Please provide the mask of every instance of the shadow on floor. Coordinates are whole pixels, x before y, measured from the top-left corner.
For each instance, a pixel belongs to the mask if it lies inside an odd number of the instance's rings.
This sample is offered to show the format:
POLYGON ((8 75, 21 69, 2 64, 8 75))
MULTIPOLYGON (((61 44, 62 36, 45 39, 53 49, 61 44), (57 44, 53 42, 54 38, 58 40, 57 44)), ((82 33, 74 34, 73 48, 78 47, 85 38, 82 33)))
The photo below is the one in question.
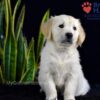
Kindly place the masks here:
MULTIPOLYGON (((45 96, 43 92, 40 92, 40 87, 37 85, 0 85, 0 100, 45 100, 45 96)), ((90 87, 92 88, 91 89, 87 95, 78 97, 77 96, 76 100, 100 100, 100 85, 94 85, 90 87)), ((63 100, 63 97, 62 96, 58 96, 58 98, 59 100, 63 100)))

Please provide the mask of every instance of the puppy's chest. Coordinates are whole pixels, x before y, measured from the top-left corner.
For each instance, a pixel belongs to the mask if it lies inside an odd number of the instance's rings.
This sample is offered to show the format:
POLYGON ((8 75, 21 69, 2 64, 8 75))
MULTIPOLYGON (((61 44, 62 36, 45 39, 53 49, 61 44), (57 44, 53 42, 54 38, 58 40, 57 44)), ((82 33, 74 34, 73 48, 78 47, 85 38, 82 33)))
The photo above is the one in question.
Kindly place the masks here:
POLYGON ((51 60, 52 58, 51 63, 51 64, 50 68, 51 72, 52 75, 56 85, 59 86, 63 86, 65 79, 66 81, 67 75, 68 77, 70 73, 72 68, 71 63, 71 57, 68 55, 63 54, 59 55, 55 55, 51 56, 51 60))
POLYGON ((72 57, 71 59, 70 55, 62 54, 58 54, 60 55, 54 54, 56 55, 51 55, 51 68, 50 68, 53 73, 56 74, 60 74, 60 76, 65 74, 69 72, 71 68, 71 63, 72 59, 71 61, 72 57))

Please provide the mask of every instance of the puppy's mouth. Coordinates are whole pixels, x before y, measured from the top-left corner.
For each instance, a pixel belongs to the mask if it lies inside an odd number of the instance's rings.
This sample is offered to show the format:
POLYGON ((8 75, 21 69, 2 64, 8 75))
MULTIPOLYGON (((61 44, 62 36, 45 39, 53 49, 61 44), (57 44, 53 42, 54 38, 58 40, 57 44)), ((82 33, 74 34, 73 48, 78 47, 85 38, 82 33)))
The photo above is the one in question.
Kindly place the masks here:
POLYGON ((62 44, 72 44, 73 43, 73 39, 64 39, 66 40, 62 40, 61 43, 62 44))

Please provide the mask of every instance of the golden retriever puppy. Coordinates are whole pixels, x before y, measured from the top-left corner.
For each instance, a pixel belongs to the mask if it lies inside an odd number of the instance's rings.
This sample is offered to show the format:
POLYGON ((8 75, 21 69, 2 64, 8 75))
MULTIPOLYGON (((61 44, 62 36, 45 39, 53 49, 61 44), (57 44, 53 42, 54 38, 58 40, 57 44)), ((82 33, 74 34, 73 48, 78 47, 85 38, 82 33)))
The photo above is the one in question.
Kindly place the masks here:
POLYGON ((63 89, 64 91, 64 100, 75 100, 75 96, 84 95, 89 91, 90 87, 82 71, 82 67, 80 63, 79 53, 78 52, 77 47, 80 46, 81 46, 85 39, 85 33, 80 23, 79 19, 77 19, 71 16, 67 15, 58 15, 60 16, 51 17, 47 22, 43 23, 42 22, 41 30, 44 34, 47 40, 46 44, 42 51, 41 56, 40 68, 39 73, 38 80, 41 87, 44 92, 45 92, 46 96, 46 100, 57 100, 57 89, 63 89))

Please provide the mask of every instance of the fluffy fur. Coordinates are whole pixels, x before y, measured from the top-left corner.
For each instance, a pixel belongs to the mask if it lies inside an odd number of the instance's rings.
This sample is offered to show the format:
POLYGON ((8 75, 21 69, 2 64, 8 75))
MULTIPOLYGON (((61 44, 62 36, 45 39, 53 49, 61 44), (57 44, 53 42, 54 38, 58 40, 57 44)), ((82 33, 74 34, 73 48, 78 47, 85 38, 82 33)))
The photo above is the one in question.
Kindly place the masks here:
POLYGON ((41 56, 40 68, 39 73, 38 80, 41 87, 42 88, 46 95, 46 100, 57 100, 57 89, 63 89, 64 93, 64 100, 75 100, 75 96, 84 95, 89 91, 90 87, 82 71, 82 68, 80 64, 79 54, 77 48, 79 46, 81 46, 85 39, 85 33, 81 25, 79 20, 71 16, 67 15, 61 15, 50 18, 47 22, 43 23, 42 24, 41 29, 45 36, 47 40, 46 44, 42 51, 41 56), (72 37, 67 38, 66 34, 68 34, 68 33, 72 35, 72 37))

